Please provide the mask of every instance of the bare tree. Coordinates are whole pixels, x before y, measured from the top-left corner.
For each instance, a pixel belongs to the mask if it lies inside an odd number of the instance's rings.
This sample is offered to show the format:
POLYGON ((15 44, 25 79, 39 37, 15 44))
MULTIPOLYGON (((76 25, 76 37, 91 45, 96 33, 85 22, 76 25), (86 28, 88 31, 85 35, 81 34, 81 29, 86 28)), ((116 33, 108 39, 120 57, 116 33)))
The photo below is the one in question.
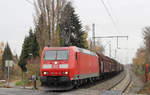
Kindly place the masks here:
POLYGON ((66 2, 66 0, 37 0, 34 2, 35 8, 36 13, 34 19, 36 31, 37 38, 41 48, 42 48, 47 45, 56 46, 56 31, 57 25, 59 25, 61 17, 61 13, 65 6, 66 2))
POLYGON ((96 42, 96 46, 94 46, 93 42, 90 38, 88 41, 89 45, 89 49, 92 51, 96 52, 100 54, 100 53, 104 53, 105 50, 103 46, 99 40, 97 41, 96 42))

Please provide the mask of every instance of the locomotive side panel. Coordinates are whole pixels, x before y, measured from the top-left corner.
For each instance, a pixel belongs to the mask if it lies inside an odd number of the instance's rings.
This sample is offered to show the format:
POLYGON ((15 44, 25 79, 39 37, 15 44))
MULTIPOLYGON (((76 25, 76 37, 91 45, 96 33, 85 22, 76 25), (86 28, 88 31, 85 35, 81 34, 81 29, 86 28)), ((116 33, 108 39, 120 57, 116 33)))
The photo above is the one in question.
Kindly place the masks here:
POLYGON ((77 76, 78 79, 81 79, 93 77, 98 77, 99 75, 99 70, 98 57, 96 56, 90 55, 85 53, 79 52, 77 54, 77 62, 76 69, 78 73, 79 74, 74 76, 77 76))

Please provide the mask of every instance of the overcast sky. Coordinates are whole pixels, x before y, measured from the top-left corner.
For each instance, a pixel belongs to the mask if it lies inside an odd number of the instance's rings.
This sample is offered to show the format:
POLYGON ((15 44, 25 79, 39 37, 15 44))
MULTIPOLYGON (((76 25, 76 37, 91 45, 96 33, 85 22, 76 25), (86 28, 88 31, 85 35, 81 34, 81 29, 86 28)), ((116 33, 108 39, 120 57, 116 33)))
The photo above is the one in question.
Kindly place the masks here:
MULTIPOLYGON (((119 47, 123 49, 117 50, 117 58, 118 60, 127 63, 124 61, 130 58, 130 61, 133 56, 134 56, 136 49, 143 45, 143 41, 142 30, 145 26, 149 26, 150 24, 150 19, 149 21, 150 13, 150 0, 104 0, 107 6, 111 12, 115 21, 116 25, 115 29, 114 26, 103 5, 100 0, 73 0, 73 5, 82 22, 83 26, 87 25, 92 26, 92 22, 96 24, 96 36, 120 35, 129 36, 129 40, 123 39, 119 39, 119 47), (125 49, 128 48, 128 50, 125 49), (117 28, 118 32, 116 29, 117 28)), ((0 40, 2 41, 9 42, 13 52, 16 51, 17 54, 20 54, 22 45, 25 35, 27 35, 30 28, 31 27, 33 27, 33 23, 34 7, 24 0, 0 0, 0 33, 1 31, 0 40)), ((112 57, 114 57, 114 51, 116 47, 116 39, 99 39, 103 45, 107 45, 106 46, 105 49, 105 54, 109 56, 109 45, 105 44, 111 41, 112 51, 112 57)), ((89 37, 91 37, 91 30, 89 33, 89 37)))

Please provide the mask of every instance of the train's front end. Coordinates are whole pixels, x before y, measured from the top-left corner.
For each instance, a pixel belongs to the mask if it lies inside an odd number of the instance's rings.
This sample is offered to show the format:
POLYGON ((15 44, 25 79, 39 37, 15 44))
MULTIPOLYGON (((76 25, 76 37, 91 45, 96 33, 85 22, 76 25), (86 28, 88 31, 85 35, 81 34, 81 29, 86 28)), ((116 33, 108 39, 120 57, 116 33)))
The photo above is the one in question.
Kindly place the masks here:
POLYGON ((63 88, 72 87, 71 79, 70 77, 70 73, 72 66, 70 63, 72 60, 70 59, 72 59, 70 55, 71 51, 70 51, 69 47, 59 48, 55 48, 48 47, 44 48, 44 49, 42 53, 41 60, 41 76, 40 81, 41 79, 42 86, 46 87, 53 88, 57 90, 59 88, 63 88))

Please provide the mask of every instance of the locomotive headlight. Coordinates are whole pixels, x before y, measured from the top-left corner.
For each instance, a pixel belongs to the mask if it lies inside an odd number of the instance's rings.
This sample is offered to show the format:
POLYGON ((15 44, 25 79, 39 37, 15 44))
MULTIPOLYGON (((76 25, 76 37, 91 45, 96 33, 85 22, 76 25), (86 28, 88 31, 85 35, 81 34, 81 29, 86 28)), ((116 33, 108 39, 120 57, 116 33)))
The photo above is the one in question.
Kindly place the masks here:
POLYGON ((66 75, 68 75, 68 72, 65 72, 66 75))
POLYGON ((59 68, 68 68, 68 64, 61 64, 60 63, 59 68))
POLYGON ((44 75, 48 75, 50 73, 47 72, 43 72, 44 75))
POLYGON ((62 72, 63 74, 68 75, 68 72, 62 72))
POLYGON ((48 74, 46 73, 48 72, 43 72, 44 75, 48 74))

